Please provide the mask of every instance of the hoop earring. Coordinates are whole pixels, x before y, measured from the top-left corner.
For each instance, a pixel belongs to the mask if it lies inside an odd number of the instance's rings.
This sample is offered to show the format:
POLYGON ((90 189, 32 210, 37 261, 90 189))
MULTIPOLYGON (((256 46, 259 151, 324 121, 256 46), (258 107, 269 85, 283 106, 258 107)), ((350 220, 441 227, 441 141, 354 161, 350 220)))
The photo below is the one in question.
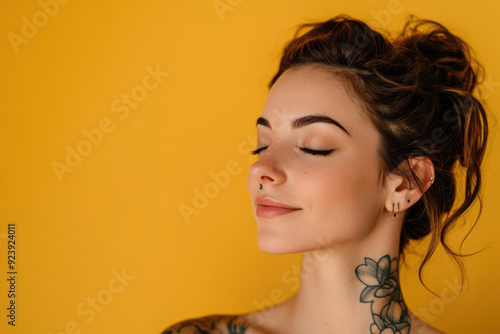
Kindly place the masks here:
POLYGON ((397 202, 397 210, 395 213, 394 208, 395 210, 395 205, 393 202, 393 206, 392 213, 393 217, 396 217, 397 214, 399 214, 399 202, 397 202))

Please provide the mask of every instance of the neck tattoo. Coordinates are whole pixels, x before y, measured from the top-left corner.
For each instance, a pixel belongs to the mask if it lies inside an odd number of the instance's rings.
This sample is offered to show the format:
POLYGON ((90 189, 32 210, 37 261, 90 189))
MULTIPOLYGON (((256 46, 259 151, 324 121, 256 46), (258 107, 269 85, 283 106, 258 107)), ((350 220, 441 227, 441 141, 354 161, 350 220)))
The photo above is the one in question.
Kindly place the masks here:
POLYGON ((410 331, 411 322, 407 307, 403 299, 399 283, 398 259, 394 258, 391 262, 389 255, 385 255, 377 262, 370 258, 365 258, 365 263, 358 266, 355 271, 358 279, 366 286, 361 293, 360 300, 363 303, 371 303, 371 309, 373 322, 370 328, 370 333, 408 334, 410 331))

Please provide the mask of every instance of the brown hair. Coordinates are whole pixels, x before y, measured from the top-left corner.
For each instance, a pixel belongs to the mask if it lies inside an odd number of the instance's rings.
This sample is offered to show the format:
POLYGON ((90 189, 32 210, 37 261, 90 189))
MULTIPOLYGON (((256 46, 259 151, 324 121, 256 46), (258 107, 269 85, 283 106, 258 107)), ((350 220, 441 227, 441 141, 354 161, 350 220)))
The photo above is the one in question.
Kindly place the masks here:
MULTIPOLYGON (((404 176, 415 183, 423 194, 422 198, 407 211, 401 235, 399 252, 402 257, 410 239, 417 240, 430 234, 430 243, 419 269, 419 277, 422 284, 422 271, 440 243, 459 266, 463 279, 465 273, 461 259, 464 255, 459 251, 455 251, 448 245, 446 236, 462 214, 466 212, 477 198, 481 209, 479 193, 481 185, 481 172, 480 167, 485 151, 488 133, 487 117, 483 106, 472 94, 484 69, 471 56, 470 47, 461 39, 437 22, 410 17, 399 36, 391 39, 370 28, 364 22, 341 15, 323 22, 308 23, 300 25, 291 41, 285 46, 278 71, 269 83, 269 89, 286 69, 307 64, 323 64, 329 70, 342 76, 351 86, 364 103, 368 116, 381 134, 381 144, 378 148, 384 173, 393 172, 404 176), (408 160, 413 157, 428 157, 435 167, 435 182, 426 192, 422 183, 412 170, 408 160), (457 196, 458 162, 465 170, 465 188, 463 201, 458 201, 456 210, 452 211, 457 196), (300 34, 304 28, 311 28, 304 34, 300 34)), ((476 225, 480 212, 471 229, 476 225)))

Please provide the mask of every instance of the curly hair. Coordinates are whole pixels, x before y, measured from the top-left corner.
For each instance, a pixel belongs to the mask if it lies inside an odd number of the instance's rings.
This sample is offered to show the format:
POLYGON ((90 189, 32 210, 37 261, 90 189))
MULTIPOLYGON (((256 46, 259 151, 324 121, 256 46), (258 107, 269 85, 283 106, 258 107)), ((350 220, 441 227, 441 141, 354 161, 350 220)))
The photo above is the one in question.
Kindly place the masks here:
MULTIPOLYGON (((461 39, 437 22, 411 17, 397 37, 384 36, 363 22, 345 15, 339 15, 326 21, 302 24, 297 29, 294 37, 284 48, 278 71, 268 84, 269 90, 283 72, 290 68, 308 64, 323 64, 327 70, 343 78, 353 89, 363 103, 367 115, 381 134, 381 143, 378 148, 384 174, 396 173, 415 183, 423 195, 406 213, 401 234, 399 252, 402 257, 410 240, 418 240, 430 234, 430 242, 419 268, 419 280, 425 285, 422 279, 422 271, 440 243, 444 249, 456 262, 464 280, 461 246, 457 252, 449 245, 446 237, 461 216, 478 200, 481 209, 480 191, 481 185, 481 163, 484 156, 488 134, 487 116, 484 107, 472 94, 483 75, 483 68, 471 55, 471 48, 461 39), (413 157, 426 157, 433 162, 436 177, 433 184, 427 191, 412 169, 408 159, 413 157), (458 163, 465 169, 463 200, 457 200, 457 184, 459 180, 458 163)), ((476 225, 480 212, 471 229, 476 225)))

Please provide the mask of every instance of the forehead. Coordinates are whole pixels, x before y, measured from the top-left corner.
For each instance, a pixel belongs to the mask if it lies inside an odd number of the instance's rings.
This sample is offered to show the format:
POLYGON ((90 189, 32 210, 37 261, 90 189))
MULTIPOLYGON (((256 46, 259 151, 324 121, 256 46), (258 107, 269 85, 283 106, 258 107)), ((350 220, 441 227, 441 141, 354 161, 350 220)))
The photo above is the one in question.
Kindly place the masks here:
POLYGON ((373 126, 367 119, 361 103, 343 77, 328 70, 325 66, 317 64, 311 64, 292 68, 285 71, 278 79, 272 87, 268 95, 262 116, 270 121, 272 127, 273 123, 290 123, 292 119, 311 114, 323 114, 334 118, 346 127, 352 129, 364 126, 373 126))

